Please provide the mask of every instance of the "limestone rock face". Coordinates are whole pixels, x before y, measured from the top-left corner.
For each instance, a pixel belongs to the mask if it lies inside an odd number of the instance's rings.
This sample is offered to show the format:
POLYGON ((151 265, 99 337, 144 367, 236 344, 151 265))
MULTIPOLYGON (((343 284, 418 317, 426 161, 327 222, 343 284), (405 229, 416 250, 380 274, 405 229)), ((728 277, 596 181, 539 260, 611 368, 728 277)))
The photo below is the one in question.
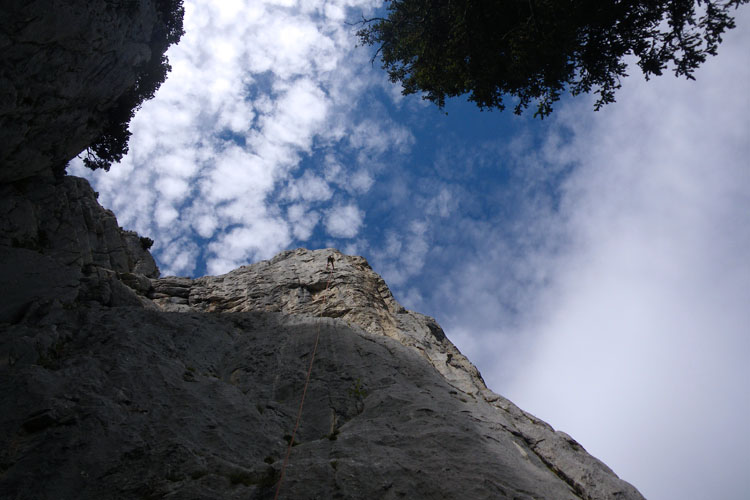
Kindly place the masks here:
MULTIPOLYGON (((0 326, 0 391, 5 407, 0 419, 0 498, 188 498, 273 499, 299 404, 309 361, 318 333, 319 341, 300 426, 282 485, 280 498, 361 499, 380 498, 449 499, 642 499, 636 490, 587 453, 568 436, 557 432, 488 390, 465 392, 443 376, 419 348, 377 331, 369 331, 347 319, 269 311, 274 305, 244 312, 156 311, 138 307, 105 307, 94 301, 71 308, 52 302, 14 323, 0 326)), ((337 271, 342 279, 328 290, 345 295, 346 259, 359 266, 365 280, 374 276, 362 259, 341 257, 337 271)), ((295 251, 255 266, 267 269, 296 257, 316 263, 326 252, 295 251)), ((157 282, 162 291, 170 279, 157 282)), ((411 314, 396 306, 396 314, 411 314)), ((372 291, 363 286, 362 297, 372 291)))
POLYGON ((123 93, 134 85, 140 67, 158 54, 152 54, 150 43, 159 24, 154 0, 117 1, 55 0, 50 1, 4 0, 0 5, 0 182, 8 182, 43 173, 51 168, 63 166, 73 157, 89 145, 101 132, 106 111, 112 107, 123 93))
POLYGON ((62 180, 52 180, 48 178, 34 178, 29 181, 0 185, 0 245, 38 250, 65 265, 73 265, 77 267, 96 266, 122 273, 138 273, 150 277, 157 277, 159 272, 154 260, 136 232, 121 229, 113 212, 100 206, 96 194, 85 179, 66 175, 62 180))
MULTIPOLYGON (((442 330, 432 318, 405 309, 395 300, 384 281, 370 267, 364 258, 344 255, 333 249, 313 251, 300 249, 281 253, 271 260, 240 268, 222 276, 194 279, 169 277, 152 280, 153 288, 150 297, 162 310, 186 313, 236 313, 258 311, 336 319, 367 338, 394 340, 413 356, 417 356, 430 365, 446 388, 448 396, 470 407, 457 410, 468 417, 467 422, 487 424, 492 439, 514 438, 513 444, 504 440, 502 445, 518 451, 519 456, 549 470, 565 484, 573 498, 642 498, 635 488, 620 479, 604 464, 590 455, 571 437, 529 414, 487 388, 478 371, 447 338, 442 330), (333 255, 336 269, 327 270, 327 257, 333 255)), ((520 489, 534 498, 568 498, 558 493, 548 496, 548 492, 520 489)), ((485 498, 505 498, 494 491, 485 498)), ((450 495, 443 497, 426 496, 422 498, 457 498, 450 495)), ((445 436, 444 444, 453 438, 445 436)))
POLYGON ((96 199, 96 194, 85 179, 67 176, 58 181, 51 176, 39 176, 12 183, 0 184, 0 287, 3 291, 3 299, 0 303, 0 322, 11 322, 43 303, 56 300, 67 305, 84 300, 95 300, 108 305, 132 305, 141 303, 155 307, 143 297, 151 288, 149 277, 158 277, 159 270, 137 233, 120 228, 113 213, 101 207, 96 199))
POLYGON ((113 214, 100 206, 85 180, 67 177, 59 181, 36 178, 0 186, 0 286, 4 290, 0 318, 0 498, 29 499, 88 498, 272 498, 281 473, 285 447, 293 428, 315 340, 320 340, 297 439, 282 487, 282 498, 547 499, 641 499, 640 494, 571 439, 487 389, 475 367, 455 348, 432 318, 403 309, 363 257, 345 256, 334 250, 293 250, 218 277, 157 279, 158 270, 136 234, 120 229, 113 214), (326 260, 333 254, 336 269, 326 270, 326 260))
POLYGON ((172 277, 153 280, 153 291, 150 296, 162 309, 170 311, 240 312, 258 310, 337 318, 342 319, 371 333, 388 336, 423 353, 446 379, 465 392, 476 392, 485 388, 478 371, 447 339, 443 331, 432 318, 404 309, 394 298, 383 279, 374 272, 363 257, 344 255, 334 249, 311 251, 300 249, 281 253, 271 260, 248 266, 244 266, 222 276, 208 276, 194 280, 172 277), (328 256, 334 256, 334 269, 326 270, 328 256))

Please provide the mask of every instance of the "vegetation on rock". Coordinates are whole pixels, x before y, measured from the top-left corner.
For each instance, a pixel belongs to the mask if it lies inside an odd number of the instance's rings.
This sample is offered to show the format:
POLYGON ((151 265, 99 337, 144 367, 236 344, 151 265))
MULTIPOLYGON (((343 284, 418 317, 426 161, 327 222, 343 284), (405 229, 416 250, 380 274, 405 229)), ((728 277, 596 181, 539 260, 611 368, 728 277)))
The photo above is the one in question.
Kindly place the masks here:
POLYGON ((146 251, 150 249, 153 245, 154 244, 154 240, 148 237, 145 237, 141 236, 139 238, 142 248, 146 251))
MULTIPOLYGON (((158 16, 151 46, 153 56, 149 60, 140 70, 134 86, 122 95, 108 113, 101 135, 86 148, 83 163, 92 170, 99 169, 109 170, 112 163, 120 161, 128 151, 128 142, 131 135, 129 124, 135 113, 144 102, 154 97, 155 93, 164 81, 171 68, 165 52, 169 46, 178 42, 184 33, 183 23, 184 11, 182 0, 157 0, 155 4, 158 16)), ((126 9, 134 9, 135 3, 123 4, 126 9)))
POLYGON ((358 35, 362 43, 378 47, 375 58, 379 55, 391 81, 402 83, 404 95, 418 93, 442 108, 446 98, 467 94, 482 109, 505 108, 504 97, 513 96, 515 114, 520 114, 532 103, 536 104, 535 116, 545 117, 551 113, 554 104, 566 90, 575 95, 592 92, 598 95, 595 110, 613 101, 622 77, 627 76, 625 57, 633 56, 647 79, 671 68, 676 75, 692 79, 694 71, 711 55, 715 55, 723 33, 736 25, 730 11, 750 0, 513 0, 502 2, 491 0, 389 0, 387 18, 363 19, 358 35))

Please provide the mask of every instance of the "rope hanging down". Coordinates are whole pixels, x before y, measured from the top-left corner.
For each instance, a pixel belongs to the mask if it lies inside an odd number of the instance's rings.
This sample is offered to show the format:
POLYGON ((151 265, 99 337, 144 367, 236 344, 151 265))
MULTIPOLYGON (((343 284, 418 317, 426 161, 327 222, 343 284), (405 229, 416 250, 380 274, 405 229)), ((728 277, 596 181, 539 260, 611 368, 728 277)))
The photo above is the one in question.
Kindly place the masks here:
MULTIPOLYGON (((303 406, 311 375, 313 364, 315 357, 320 336, 320 322, 318 322, 316 336, 302 395, 294 428, 291 435, 282 468, 275 495, 274 500, 278 499, 286 468, 289 460, 295 437, 297 431, 300 423, 303 406)), ((333 269, 332 265, 329 272, 325 291, 323 297, 323 302, 324 308, 327 303, 327 292, 329 288, 333 269)))

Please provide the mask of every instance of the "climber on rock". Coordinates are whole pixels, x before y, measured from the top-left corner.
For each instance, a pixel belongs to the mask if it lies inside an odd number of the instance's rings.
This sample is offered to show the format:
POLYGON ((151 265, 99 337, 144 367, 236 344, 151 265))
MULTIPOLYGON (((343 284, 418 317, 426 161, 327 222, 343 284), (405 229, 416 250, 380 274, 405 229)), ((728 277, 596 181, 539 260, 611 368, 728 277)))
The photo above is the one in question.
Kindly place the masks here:
POLYGON ((333 255, 329 255, 327 259, 326 270, 328 270, 328 266, 330 265, 332 270, 336 269, 334 264, 335 260, 333 255))

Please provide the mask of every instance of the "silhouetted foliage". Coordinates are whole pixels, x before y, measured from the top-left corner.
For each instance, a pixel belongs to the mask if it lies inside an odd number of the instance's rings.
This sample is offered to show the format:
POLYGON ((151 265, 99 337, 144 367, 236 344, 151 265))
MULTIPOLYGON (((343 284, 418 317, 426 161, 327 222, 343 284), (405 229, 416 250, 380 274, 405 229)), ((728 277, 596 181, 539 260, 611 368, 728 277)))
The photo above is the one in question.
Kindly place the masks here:
MULTIPOLYGON (((184 33, 183 24, 184 10, 182 0, 156 0, 158 18, 151 46, 153 57, 139 69, 135 85, 121 96, 113 108, 108 112, 107 119, 101 134, 85 151, 84 164, 93 170, 100 168, 108 170, 113 162, 119 162, 128 151, 128 143, 131 133, 128 128, 131 119, 144 102, 154 97, 156 91, 166 79, 167 74, 171 69, 167 56, 163 54, 169 46, 178 42, 184 33)), ((122 4, 132 15, 136 4, 122 4)))
POLYGON ((143 249, 147 251, 148 250, 153 246, 154 242, 154 240, 148 237, 141 236, 140 238, 139 236, 140 243, 143 249))
POLYGON ((443 108, 446 98, 465 94, 482 109, 504 108, 503 96, 512 96, 517 99, 514 110, 518 115, 533 102, 537 105, 535 116, 546 117, 565 90, 574 95, 592 92, 598 94, 595 110, 613 101, 622 77, 627 76, 624 58, 633 54, 647 79, 671 68, 677 76, 693 77, 693 72, 711 55, 715 55, 723 33, 735 25, 730 12, 749 0, 389 0, 387 18, 363 19, 358 35, 363 44, 376 46, 384 68, 393 82, 402 82, 403 94, 424 93, 423 97, 443 108))

